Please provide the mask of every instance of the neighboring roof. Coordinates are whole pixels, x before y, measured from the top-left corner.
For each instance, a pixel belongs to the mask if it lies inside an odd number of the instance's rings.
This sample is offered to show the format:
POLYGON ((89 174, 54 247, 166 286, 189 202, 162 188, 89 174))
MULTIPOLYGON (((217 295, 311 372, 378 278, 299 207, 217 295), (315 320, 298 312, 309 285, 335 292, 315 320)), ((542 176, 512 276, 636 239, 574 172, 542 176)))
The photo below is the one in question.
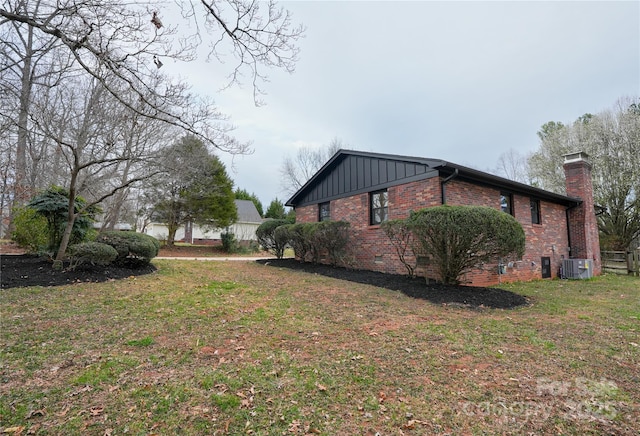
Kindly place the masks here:
MULTIPOLYGON (((339 150, 317 173, 286 202, 286 206, 294 207, 348 196, 363 192, 379 189, 402 184, 417 180, 439 176, 446 177, 455 175, 456 179, 509 191, 568 206, 574 206, 581 203, 580 199, 558 194, 453 163, 437 159, 345 150, 339 150), (367 162, 377 161, 396 165, 389 167, 394 170, 393 178, 386 174, 384 180, 376 174, 368 176, 365 182, 359 180, 351 182, 351 186, 343 192, 334 188, 331 182, 327 188, 326 179, 339 179, 335 174, 338 170, 347 171, 354 168, 353 160, 345 170, 346 162, 354 157, 367 162), (399 173, 395 174, 395 168, 399 168, 399 173)), ((373 172, 378 171, 375 165, 373 172)))
POLYGON ((250 200, 239 200, 234 200, 237 210, 238 222, 251 223, 262 223, 263 220, 256 208, 254 203, 250 200))

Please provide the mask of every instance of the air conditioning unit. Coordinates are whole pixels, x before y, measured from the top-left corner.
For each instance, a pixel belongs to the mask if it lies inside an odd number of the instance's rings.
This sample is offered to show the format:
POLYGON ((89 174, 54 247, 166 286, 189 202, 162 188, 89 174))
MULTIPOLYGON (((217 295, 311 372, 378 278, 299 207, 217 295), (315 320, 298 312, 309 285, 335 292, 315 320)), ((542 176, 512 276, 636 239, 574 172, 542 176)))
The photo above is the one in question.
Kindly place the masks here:
POLYGON ((563 272, 561 277, 568 279, 587 279, 593 277, 593 261, 589 259, 564 259, 562 263, 563 272))

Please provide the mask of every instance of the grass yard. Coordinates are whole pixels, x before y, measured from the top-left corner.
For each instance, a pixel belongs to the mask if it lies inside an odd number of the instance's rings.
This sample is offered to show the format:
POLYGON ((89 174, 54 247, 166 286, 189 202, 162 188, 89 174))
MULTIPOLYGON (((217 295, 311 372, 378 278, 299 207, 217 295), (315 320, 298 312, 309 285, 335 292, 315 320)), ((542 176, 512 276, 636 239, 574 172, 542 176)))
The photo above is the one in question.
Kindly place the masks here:
POLYGON ((544 281, 503 286, 532 299, 532 305, 513 310, 488 309, 473 310, 457 305, 436 305, 386 289, 252 263, 154 260, 160 271, 151 275, 115 281, 48 288, 15 288, 1 291, 0 434, 165 435, 236 434, 275 435, 574 434, 637 434, 640 427, 640 279, 611 275, 588 281, 544 281))

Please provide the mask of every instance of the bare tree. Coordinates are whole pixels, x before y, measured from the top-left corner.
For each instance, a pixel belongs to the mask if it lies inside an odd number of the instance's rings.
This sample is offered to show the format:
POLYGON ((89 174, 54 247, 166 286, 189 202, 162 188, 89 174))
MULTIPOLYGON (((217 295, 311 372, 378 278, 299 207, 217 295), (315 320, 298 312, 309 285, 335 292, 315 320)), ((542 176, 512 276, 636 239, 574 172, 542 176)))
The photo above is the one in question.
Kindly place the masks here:
POLYGON ((65 169, 65 186, 69 191, 69 214, 67 224, 56 258, 57 262, 63 259, 75 219, 86 210, 117 194, 138 182, 150 176, 151 167, 146 164, 154 157, 155 148, 143 145, 133 149, 126 141, 130 138, 120 136, 121 130, 117 127, 123 122, 123 113, 132 113, 128 109, 120 105, 98 80, 79 77, 74 80, 69 80, 55 88, 56 97, 43 101, 48 107, 39 107, 38 116, 34 118, 34 123, 43 137, 50 139, 65 169), (76 210, 74 200, 77 195, 83 195, 87 201, 81 210, 76 210), (58 127, 65 126, 64 130, 58 127))
POLYGON ((529 163, 534 180, 540 187, 564 194, 564 176, 562 168, 562 155, 578 151, 584 151, 589 154, 591 160, 595 203, 601 208, 598 217, 601 245, 614 249, 626 249, 640 238, 640 159, 640 112, 637 98, 626 97, 619 100, 613 107, 595 115, 585 114, 571 124, 566 125, 554 122, 546 123, 538 134, 540 138, 540 149, 530 157, 529 163))
POLYGON ((230 84, 236 83, 247 69, 257 97, 261 91, 259 86, 267 77, 261 68, 278 67, 293 72, 298 52, 296 41, 302 36, 303 28, 292 24, 290 14, 271 1, 266 4, 248 0, 234 0, 190 1, 181 4, 183 17, 196 25, 196 33, 186 38, 178 38, 176 26, 164 26, 157 1, 130 2, 125 0, 33 0, 7 3, 0 10, 0 25, 26 26, 29 32, 51 38, 62 46, 78 68, 102 84, 117 101, 142 116, 162 120, 197 136, 221 150, 234 153, 247 152, 247 145, 234 142, 217 142, 216 126, 210 124, 208 119, 192 115, 188 107, 173 105, 173 86, 167 86, 164 90, 148 88, 149 78, 169 59, 184 61, 193 59, 199 46, 208 41, 210 48, 210 55, 219 59, 229 50, 237 62, 230 75, 230 84), (131 105, 126 95, 133 94, 142 104, 131 105))
POLYGON ((10 128, 8 121, 0 116, 0 236, 5 235, 8 229, 9 219, 9 211, 11 207, 13 192, 12 188, 14 176, 13 175, 14 166, 13 161, 14 155, 12 152, 10 128))
POLYGON ((299 148, 294 156, 287 156, 284 160, 279 171, 281 176, 281 185, 282 189, 286 194, 291 195, 301 188, 337 151, 349 147, 343 143, 341 139, 334 137, 329 144, 323 147, 317 148, 306 146, 299 148))
MULTIPOLYGON (((113 134, 122 142, 123 152, 129 159, 119 162, 113 170, 109 183, 112 188, 119 185, 125 185, 132 176, 139 172, 140 163, 136 156, 147 156, 155 150, 160 149, 162 145, 170 142, 169 136, 176 129, 167 129, 167 125, 157 122, 146 122, 137 114, 127 110, 129 116, 124 117, 116 124, 113 134)), ((132 191, 135 196, 136 190, 131 187, 120 190, 111 197, 106 199, 103 204, 104 217, 101 230, 113 230, 117 224, 121 222, 123 216, 128 216, 130 224, 134 225, 136 219, 134 215, 135 207, 129 204, 132 191)))
POLYGON ((496 169, 497 174, 501 175, 511 180, 523 183, 528 183, 530 182, 528 165, 526 156, 524 156, 512 148, 506 152, 502 153, 499 157, 498 161, 498 165, 496 169))
MULTIPOLYGON (((3 185, 4 192, 0 216, 3 220, 7 218, 9 222, 7 233, 11 231, 12 212, 15 206, 22 205, 37 189, 33 182, 33 176, 38 172, 29 171, 31 162, 28 158, 34 153, 31 148, 33 141, 30 119, 32 96, 41 86, 54 86, 71 67, 69 55, 59 51, 61 43, 51 36, 38 32, 33 28, 16 21, 8 21, 0 18, 0 88, 0 92, 3 96, 0 114, 1 123, 7 126, 3 130, 4 139, 11 142, 13 146, 3 149, 3 155, 7 162, 12 162, 12 167, 3 173, 3 185)), ((24 10, 24 1, 5 1, 3 6, 18 11, 24 10)), ((32 5, 35 14, 40 10, 41 2, 36 0, 32 5)))
MULTIPOLYGON (((69 125, 81 121, 79 114, 74 113, 57 124, 47 123, 43 105, 34 106, 34 91, 36 85, 43 81, 42 99, 53 101, 62 94, 47 95, 48 91, 80 77, 90 78, 94 84, 93 102, 87 102, 87 111, 97 111, 94 102, 111 95, 111 105, 122 106, 142 119, 157 120, 190 133, 219 150, 232 153, 246 153, 250 145, 237 141, 229 135, 229 127, 210 101, 202 100, 190 94, 186 83, 166 80, 157 87, 158 71, 169 58, 179 62, 193 60, 202 44, 209 44, 209 56, 221 60, 226 53, 236 59, 229 74, 229 87, 248 72, 256 103, 261 92, 260 86, 266 78, 265 69, 275 67, 290 72, 294 70, 298 52, 296 43, 303 33, 303 28, 292 23, 290 14, 271 1, 266 3, 249 0, 195 0, 179 3, 182 14, 175 14, 167 4, 149 0, 132 2, 124 0, 5 0, 0 7, 0 33, 3 43, 0 47, 0 70, 4 94, 11 95, 15 102, 11 111, 1 113, 15 125, 16 153, 6 155, 15 167, 8 171, 5 185, 14 187, 10 199, 27 197, 38 182, 33 180, 29 188, 25 182, 29 168, 34 178, 46 173, 38 170, 44 163, 40 157, 51 154, 70 168, 65 185, 72 191, 85 189, 86 168, 101 164, 106 181, 106 168, 110 168, 112 174, 129 172, 125 164, 128 157, 114 149, 104 155, 87 157, 85 144, 108 144, 108 131, 97 133, 89 123, 69 131, 69 125), (196 31, 188 35, 187 26, 165 25, 162 11, 168 11, 172 18, 179 15, 196 31), (38 119, 39 126, 32 126, 33 119, 38 119)), ((104 199, 126 188, 122 183, 118 183, 95 198, 104 199)), ((92 117, 82 118, 83 124, 92 117)), ((52 174, 53 179, 64 175, 52 174)))

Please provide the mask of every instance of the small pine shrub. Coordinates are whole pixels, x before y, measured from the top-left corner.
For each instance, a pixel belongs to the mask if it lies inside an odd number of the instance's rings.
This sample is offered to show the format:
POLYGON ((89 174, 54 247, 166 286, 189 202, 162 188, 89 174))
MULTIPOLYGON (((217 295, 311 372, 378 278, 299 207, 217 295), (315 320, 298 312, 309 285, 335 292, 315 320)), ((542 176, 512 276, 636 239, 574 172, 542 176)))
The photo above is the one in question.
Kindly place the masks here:
POLYGON ((71 269, 83 264, 88 264, 105 266, 110 264, 115 261, 118 256, 117 250, 111 246, 103 243, 95 242, 86 242, 71 246, 69 250, 69 254, 71 262, 71 269))
POLYGON ((221 239, 223 250, 227 253, 235 253, 239 251, 239 246, 234 234, 230 232, 226 232, 221 234, 221 239))
MULTIPOLYGON (((28 208, 32 209, 39 215, 46 219, 48 240, 46 250, 51 253, 56 252, 60 246, 67 223, 69 211, 69 192, 64 188, 57 186, 51 186, 46 190, 39 193, 30 200, 28 204, 28 208)), ((94 217, 101 210, 96 206, 91 206, 85 207, 87 201, 78 195, 74 201, 74 211, 77 215, 74 221, 69 243, 71 245, 77 244, 83 242, 88 241, 91 236, 94 217)))

